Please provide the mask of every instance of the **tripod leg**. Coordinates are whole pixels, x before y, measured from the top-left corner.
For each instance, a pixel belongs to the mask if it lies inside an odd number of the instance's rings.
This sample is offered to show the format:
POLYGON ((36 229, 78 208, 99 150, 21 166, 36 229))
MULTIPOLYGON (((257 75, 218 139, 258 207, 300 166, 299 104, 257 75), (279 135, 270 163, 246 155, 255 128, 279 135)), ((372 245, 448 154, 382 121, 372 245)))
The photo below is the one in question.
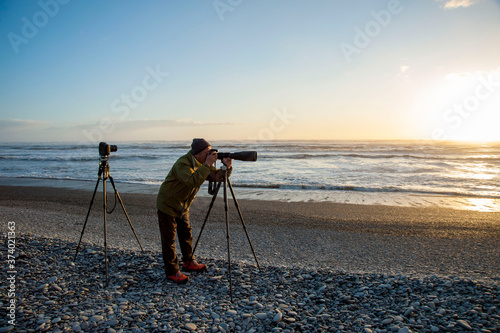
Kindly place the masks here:
POLYGON ((190 260, 191 260, 194 258, 194 254, 196 250, 200 239, 203 232, 210 213, 214 204, 214 202, 218 194, 220 187, 220 183, 221 185, 220 181, 216 186, 217 186, 214 194, 213 195, 211 202, 203 223, 199 234, 194 246, 190 260))
POLYGON ((232 285, 232 276, 231 265, 230 244, 229 222, 228 213, 228 207, 227 186, 227 180, 228 180, 227 176, 225 176, 224 181, 224 192, 225 214, 226 225, 227 241, 228 258, 229 270, 229 280, 230 294, 231 302, 233 302, 232 285))
POLYGON ((241 221, 248 240, 250 246, 257 265, 260 273, 261 269, 255 252, 250 239, 242 214, 235 196, 234 191, 230 180, 229 178, 227 179, 230 191, 231 191, 232 197, 236 207, 241 221))
POLYGON ((95 197, 98 187, 100 180, 100 178, 98 178, 89 207, 88 211, 84 224, 79 241, 77 247, 73 262, 74 261, 76 261, 76 258, 79 251, 79 249, 84 233, 87 223, 91 210, 95 197))
POLYGON ((113 187, 115 194, 118 199, 126 217, 129 224, 141 249, 144 254, 144 250, 140 242, 136 233, 129 217, 125 209, 124 205, 118 192, 115 186, 113 178, 110 175, 109 178, 113 187))
POLYGON ((106 286, 108 286, 109 279, 108 278, 108 263, 107 242, 107 222, 106 217, 107 213, 106 190, 106 178, 104 178, 103 181, 103 200, 104 230, 104 238, 105 258, 105 262, 106 282, 106 286))

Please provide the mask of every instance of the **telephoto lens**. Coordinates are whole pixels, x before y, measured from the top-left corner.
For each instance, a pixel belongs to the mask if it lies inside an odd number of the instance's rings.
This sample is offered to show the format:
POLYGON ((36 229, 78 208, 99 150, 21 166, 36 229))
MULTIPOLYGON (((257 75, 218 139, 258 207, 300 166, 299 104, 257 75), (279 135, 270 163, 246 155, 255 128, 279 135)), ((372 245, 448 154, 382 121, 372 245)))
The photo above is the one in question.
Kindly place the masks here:
POLYGON ((218 159, 222 160, 222 159, 227 157, 235 160, 246 161, 257 161, 257 151, 242 151, 240 152, 235 152, 229 153, 219 152, 218 155, 218 159))

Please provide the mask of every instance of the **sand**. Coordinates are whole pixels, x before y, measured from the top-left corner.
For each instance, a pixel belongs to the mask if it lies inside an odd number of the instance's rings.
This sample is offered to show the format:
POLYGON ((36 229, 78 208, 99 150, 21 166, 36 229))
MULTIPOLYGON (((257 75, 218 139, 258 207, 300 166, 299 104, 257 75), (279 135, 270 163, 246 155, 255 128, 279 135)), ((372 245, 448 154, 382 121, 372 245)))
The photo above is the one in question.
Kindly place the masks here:
MULTIPOLYGON (((349 272, 369 272, 385 274, 432 275, 454 276, 497 281, 500 277, 500 252, 497 247, 500 236, 500 213, 431 208, 418 208, 322 203, 289 203, 272 201, 238 200, 260 265, 265 266, 306 267, 323 267, 349 272)), ((28 187, 0 186, 0 213, 2 224, 2 232, 6 232, 7 221, 15 221, 17 233, 43 237, 49 237, 77 243, 81 234, 93 191, 93 187, 86 191, 44 187, 28 187)), ((142 245, 147 250, 160 251, 160 244, 155 205, 155 195, 131 193, 122 193, 121 197, 142 245)), ((225 259, 227 254, 224 206, 221 198, 217 198, 201 238, 196 254, 201 262, 205 258, 225 259)), ((118 204, 116 210, 107 216, 108 246, 117 248, 140 250, 123 212, 118 204)), ((231 254, 232 260, 248 263, 255 262, 234 205, 231 200, 229 207, 231 254)), ((83 237, 84 242, 103 244, 103 215, 102 194, 99 189, 83 237)), ((195 201, 191 210, 191 221, 195 239, 197 238, 211 199, 199 197, 195 201)), ((108 210, 113 206, 114 200, 111 194, 108 199, 108 210)))

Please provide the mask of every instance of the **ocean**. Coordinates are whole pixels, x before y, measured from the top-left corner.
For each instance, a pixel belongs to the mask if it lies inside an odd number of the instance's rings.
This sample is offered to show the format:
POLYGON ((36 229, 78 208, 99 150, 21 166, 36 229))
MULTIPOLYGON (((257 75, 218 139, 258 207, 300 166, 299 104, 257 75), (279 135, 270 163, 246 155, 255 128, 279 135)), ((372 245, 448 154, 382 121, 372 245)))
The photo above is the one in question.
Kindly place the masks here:
MULTIPOLYGON (((406 206, 430 206, 483 211, 500 211, 500 143, 482 144, 399 141, 395 142, 325 141, 279 141, 275 142, 212 142, 212 146, 222 152, 232 152, 254 150, 258 152, 258 160, 254 162, 233 161, 234 170, 231 179, 237 198, 245 199, 295 201, 326 201, 359 204, 376 204, 406 206)), ((0 147, 0 184, 59 186, 82 188, 93 190, 97 179, 99 156, 97 145, 61 143, 2 143, 0 147)), ((118 150, 109 155, 110 172, 119 192, 155 193, 175 161, 189 150, 189 142, 109 142, 118 146, 118 150)), ((202 188, 199 195, 206 195, 206 191, 202 188)))

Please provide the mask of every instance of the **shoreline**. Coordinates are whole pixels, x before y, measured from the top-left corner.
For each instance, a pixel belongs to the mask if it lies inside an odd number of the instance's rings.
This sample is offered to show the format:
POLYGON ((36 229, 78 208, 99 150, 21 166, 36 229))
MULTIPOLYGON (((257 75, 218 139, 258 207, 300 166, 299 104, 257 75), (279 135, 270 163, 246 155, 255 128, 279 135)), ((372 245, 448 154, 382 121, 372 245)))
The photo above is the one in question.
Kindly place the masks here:
MULTIPOLYGON (((421 208, 446 208, 464 211, 491 212, 500 212, 500 200, 495 198, 463 196, 457 195, 423 194, 404 192, 370 192, 339 190, 334 191, 324 190, 264 189, 240 187, 234 185, 237 199, 293 203, 326 203, 398 207, 421 208)), ((68 179, 9 177, 0 177, 0 186, 46 187, 60 189, 73 189, 87 191, 92 191, 97 181, 68 179)), ((147 194, 156 195, 160 184, 150 184, 123 182, 115 180, 118 193, 147 194)), ((198 197, 212 198, 207 192, 207 186, 205 182, 198 193, 198 197)), ((102 181, 99 188, 102 190, 102 181)), ((110 184, 108 190, 112 189, 110 184)))

